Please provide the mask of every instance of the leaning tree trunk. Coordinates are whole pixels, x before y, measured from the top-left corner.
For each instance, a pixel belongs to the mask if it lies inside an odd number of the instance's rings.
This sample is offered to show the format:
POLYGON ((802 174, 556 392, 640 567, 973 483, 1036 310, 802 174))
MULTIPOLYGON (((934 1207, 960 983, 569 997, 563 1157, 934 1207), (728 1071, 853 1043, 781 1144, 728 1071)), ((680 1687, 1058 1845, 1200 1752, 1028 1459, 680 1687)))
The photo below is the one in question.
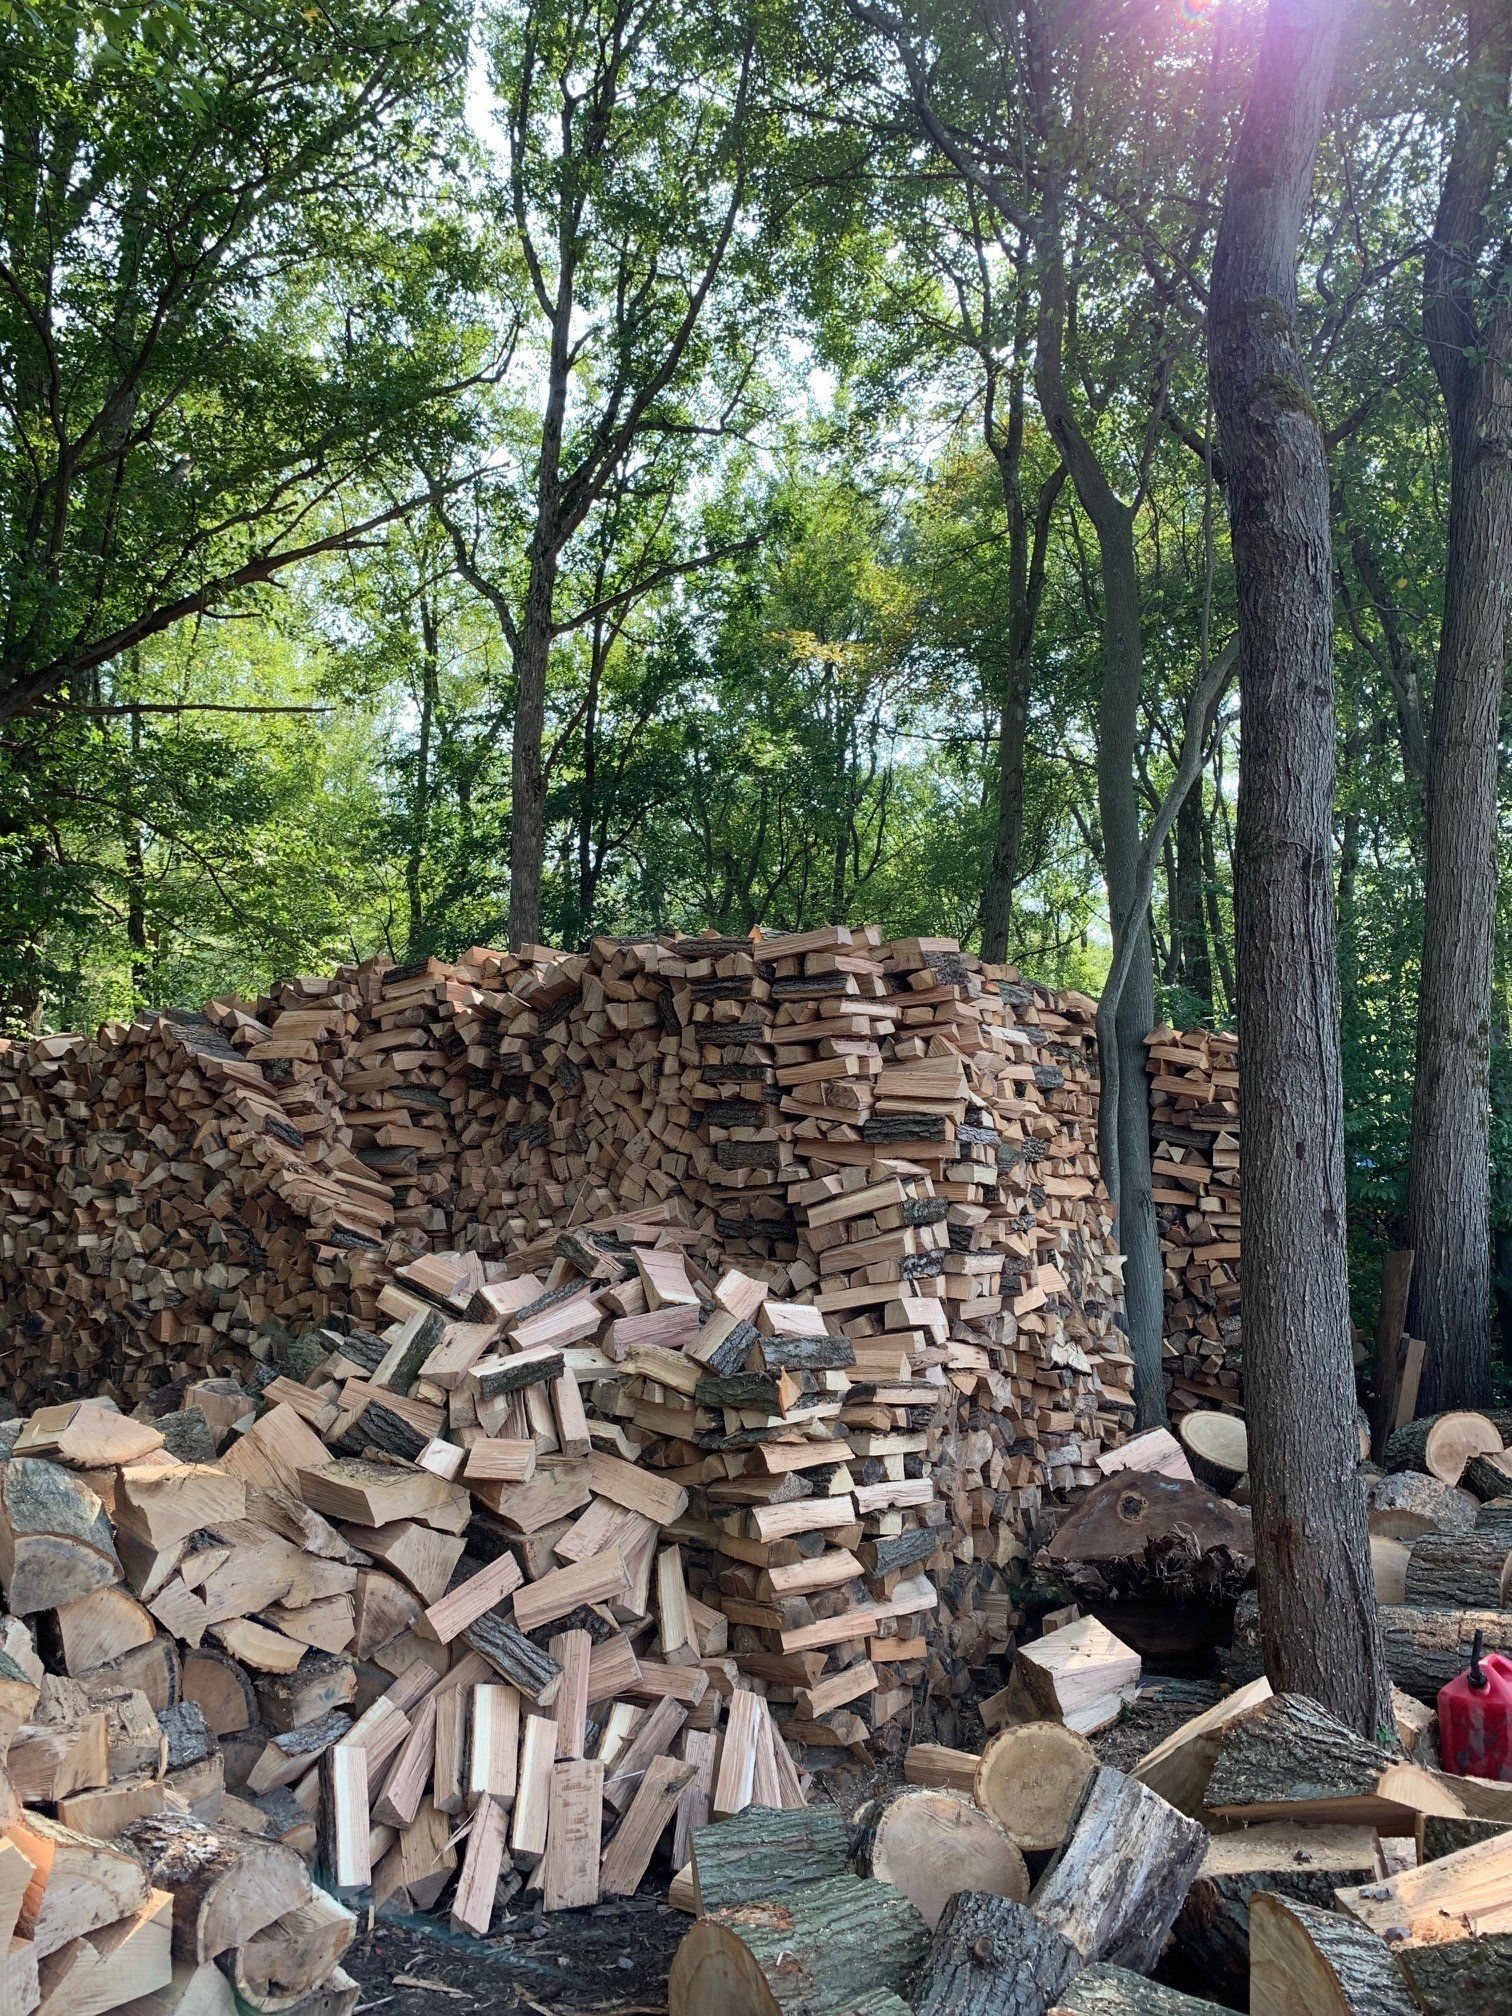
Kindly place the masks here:
POLYGON ((1340 0, 1271 0, 1249 106, 1226 190, 1210 296, 1210 369, 1227 485, 1237 590, 1242 734, 1236 906, 1239 1049, 1244 1137, 1241 1278, 1258 1592, 1266 1667, 1275 1688, 1309 1695, 1363 1735, 1392 1725, 1362 1500, 1339 1486, 1359 1462, 1347 1287, 1339 1005, 1332 864, 1335 744, 1329 491, 1323 444, 1295 331, 1297 244, 1340 31, 1340 0))
POLYGON ((1408 1191, 1408 1240, 1416 1254, 1409 1327, 1429 1343, 1420 1399, 1425 1409, 1482 1405, 1490 1396, 1490 1268, 1489 1069, 1498 849, 1498 756, 1512 544, 1512 315, 1504 299, 1506 254, 1498 254, 1499 276, 1482 272, 1483 252, 1502 224, 1488 213, 1497 183, 1512 61, 1512 9, 1507 0, 1471 0, 1464 101, 1425 266, 1423 326, 1447 412, 1451 465, 1445 598, 1428 753, 1425 902, 1408 1191), (1493 305, 1484 324, 1479 315, 1482 286, 1493 305))

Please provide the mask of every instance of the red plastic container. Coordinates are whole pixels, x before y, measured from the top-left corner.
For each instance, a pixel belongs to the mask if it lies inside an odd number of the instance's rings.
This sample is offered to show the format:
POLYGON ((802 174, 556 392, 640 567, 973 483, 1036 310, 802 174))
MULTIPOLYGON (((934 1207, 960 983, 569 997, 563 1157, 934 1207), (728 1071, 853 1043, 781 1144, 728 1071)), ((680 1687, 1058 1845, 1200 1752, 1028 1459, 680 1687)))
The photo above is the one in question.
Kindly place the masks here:
POLYGON ((1512 1660, 1499 1654, 1482 1655, 1483 1633, 1475 1632, 1470 1669, 1442 1688, 1438 1696, 1439 1738, 1443 1767, 1447 1772, 1512 1782, 1512 1660))

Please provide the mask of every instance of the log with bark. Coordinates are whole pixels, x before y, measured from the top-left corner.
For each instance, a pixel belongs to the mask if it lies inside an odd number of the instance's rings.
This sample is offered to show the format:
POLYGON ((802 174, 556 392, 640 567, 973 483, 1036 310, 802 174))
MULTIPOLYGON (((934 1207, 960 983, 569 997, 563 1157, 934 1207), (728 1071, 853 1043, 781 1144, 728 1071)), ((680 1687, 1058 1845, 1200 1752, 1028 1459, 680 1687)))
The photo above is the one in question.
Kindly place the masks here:
POLYGON ((1339 1890, 1338 1905, 1389 1947, 1426 2016, 1460 2016, 1512 2007, 1512 1831, 1494 1836, 1381 1881, 1339 1890))
POLYGON ((1221 1820, 1245 1823, 1281 1819, 1300 1824, 1367 1825, 1389 1835, 1414 1835, 1419 1814, 1462 1814, 1463 1804, 1439 1777, 1357 1734, 1306 1697, 1285 1693, 1267 1699, 1226 1724, 1205 1796, 1206 1807, 1221 1820))
POLYGON ((1466 1466, 1472 1456, 1500 1454, 1504 1440, 1493 1422, 1478 1412, 1460 1410, 1425 1416, 1396 1430, 1387 1442, 1384 1460, 1388 1471, 1422 1471, 1453 1487, 1459 1485, 1466 1466))
POLYGON ((1084 1957, 1071 1941, 1030 1910, 1007 1899, 985 1893, 965 1892, 952 1899, 943 1913, 912 1997, 915 2016, 1043 2016, 1081 1969, 1084 1957))
POLYGON ((1411 1606, 1428 1609, 1438 1608, 1498 1610, 1506 1607, 1512 1554, 1495 1534, 1476 1531, 1468 1534, 1424 1536, 1412 1544, 1404 1575, 1404 1602, 1411 1606))
POLYGON ((1072 1981, 1048 2016, 1221 2016, 1221 2005, 1180 1992, 1125 1969, 1100 1965, 1087 1968, 1072 1981))
POLYGON ((1103 1598, 1155 1589, 1170 1597, 1214 1601, 1231 1600, 1243 1590, 1253 1573, 1253 1541, 1250 1515, 1195 1483, 1147 1472, 1109 1477, 1091 1490, 1061 1525, 1039 1558, 1043 1567, 1078 1591, 1103 1598))
POLYGON ((1041 1853, 1061 1847, 1068 1836, 1097 1765, 1097 1756, 1085 1738, 1057 1723, 1033 1722, 1009 1726, 990 1738, 976 1764, 970 1788, 977 1805, 999 1825, 1010 1840, 1024 1853, 1041 1853))
POLYGON ((1208 1831, 1138 1781, 1108 1766, 1100 1766, 1088 1783, 1069 1836, 1030 1896, 1033 1911, 1069 1939, 1087 1962, 1102 1960, 1148 1973, 1159 1956, 1208 1845, 1208 1831))
MULTIPOLYGON (((1439 1690, 1469 1666, 1475 1632, 1480 1629, 1487 1645, 1512 1644, 1512 1611, 1487 1610, 1425 1609, 1409 1605, 1383 1608, 1379 1615, 1390 1683, 1426 1705, 1436 1706, 1439 1690)), ((1229 1663, 1231 1677, 1244 1683, 1262 1672, 1257 1606, 1252 1591, 1236 1606, 1229 1663)))
POLYGON ((1421 2016, 1388 1946, 1354 1918, 1273 1894, 1260 1894, 1251 1903, 1250 2016, 1421 2016))
POLYGON ((1029 1894, 1029 1876, 1022 1852, 996 1821, 962 1794, 940 1789, 916 1788, 901 1793, 880 1809, 859 1847, 858 1860, 863 1871, 903 1892, 914 1904, 932 1932, 951 1898, 964 1889, 985 1892, 1023 1903, 1029 1894))
POLYGON ((1467 1533, 1475 1523, 1476 1507, 1472 1493, 1420 1471, 1408 1470, 1362 1476, 1362 1484, 1370 1533, 1409 1543, 1426 1533, 1467 1533))

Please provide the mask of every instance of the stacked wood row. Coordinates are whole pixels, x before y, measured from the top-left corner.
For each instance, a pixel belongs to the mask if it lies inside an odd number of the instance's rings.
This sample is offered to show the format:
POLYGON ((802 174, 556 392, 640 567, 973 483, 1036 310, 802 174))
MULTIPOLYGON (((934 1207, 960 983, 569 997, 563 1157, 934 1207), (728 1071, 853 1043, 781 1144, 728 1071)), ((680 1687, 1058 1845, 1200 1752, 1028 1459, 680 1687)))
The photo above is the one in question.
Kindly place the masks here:
POLYGON ((1199 1029, 1181 1032, 1162 1025, 1147 1038, 1155 1203, 1165 1272, 1165 1366, 1170 1409, 1174 1418, 1192 1409, 1237 1408, 1242 1405, 1242 1341, 1239 1299, 1239 1129, 1237 1039, 1230 1034, 1199 1029))
POLYGON ((1003 1586, 1046 1494, 1090 1481, 1132 1416, 1113 1226, 1095 1165, 1096 1079, 1091 1003, 1038 989, 939 940, 894 942, 839 927, 781 940, 597 940, 586 955, 470 953, 454 966, 369 964, 289 982, 260 1003, 217 1002, 202 1016, 147 1016, 131 1028, 10 1048, 0 1073, 0 1297, 17 1343, 11 1396, 22 1407, 84 1388, 125 1401, 202 1372, 242 1371, 332 1317, 373 1327, 391 1268, 427 1253, 462 1249, 497 1267, 583 1224, 675 1200, 707 1288, 734 1264, 778 1302, 798 1303, 856 1354, 842 1424, 864 1488, 924 1483, 949 1535, 935 1561, 951 1651, 939 1681, 1007 1646, 1012 1619, 1003 1586))

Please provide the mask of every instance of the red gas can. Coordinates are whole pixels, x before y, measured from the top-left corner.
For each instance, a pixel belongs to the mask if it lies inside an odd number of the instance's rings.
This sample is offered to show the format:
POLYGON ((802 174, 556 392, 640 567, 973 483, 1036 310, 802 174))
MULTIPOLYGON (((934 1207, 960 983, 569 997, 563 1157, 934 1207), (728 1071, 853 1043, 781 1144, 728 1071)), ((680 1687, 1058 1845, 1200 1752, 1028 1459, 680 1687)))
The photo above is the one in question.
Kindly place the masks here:
POLYGON ((1447 1772, 1512 1782, 1512 1660, 1499 1654, 1483 1655, 1483 1632, 1475 1631, 1470 1669, 1442 1688, 1438 1696, 1439 1738, 1443 1767, 1447 1772))

